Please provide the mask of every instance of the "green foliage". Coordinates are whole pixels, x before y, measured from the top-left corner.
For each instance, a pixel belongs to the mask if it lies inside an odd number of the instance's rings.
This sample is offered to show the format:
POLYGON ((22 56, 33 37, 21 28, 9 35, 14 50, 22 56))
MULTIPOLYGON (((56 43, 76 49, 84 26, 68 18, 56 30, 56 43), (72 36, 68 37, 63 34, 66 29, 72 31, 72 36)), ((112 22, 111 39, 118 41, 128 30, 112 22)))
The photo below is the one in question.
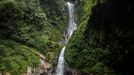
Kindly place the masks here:
POLYGON ((45 0, 0 0, 0 53, 0 71, 5 71, 13 73, 13 75, 17 75, 25 71, 28 66, 37 66, 38 60, 39 59, 35 56, 32 48, 37 51, 42 52, 42 54, 46 55, 46 60, 50 62, 50 63, 54 63, 57 56, 61 47, 59 44, 59 42, 63 37, 63 30, 67 22, 67 15, 64 15, 65 9, 65 5, 64 0, 60 1, 52 0, 53 1, 45 0), (51 56, 51 53, 54 54, 52 57, 48 57, 51 56), (44 1, 48 1, 49 2, 44 2, 44 1))
POLYGON ((100 62, 99 62, 97 63, 92 67, 91 72, 92 73, 95 75, 103 75, 101 74, 106 75, 120 75, 115 73, 111 70, 113 69, 111 69, 102 63, 100 62))
POLYGON ((24 72, 24 70, 25 72, 28 66, 37 67, 39 63, 39 58, 33 53, 34 51, 33 49, 26 46, 20 44, 13 41, 7 40, 0 40, 0 53, 1 51, 0 59, 0 63, 1 61, 0 66, 0 70, 3 71, 11 72, 13 75, 17 75, 24 72))
POLYGON ((97 63, 92 69, 92 71, 96 73, 103 72, 103 67, 105 66, 101 63, 97 63))

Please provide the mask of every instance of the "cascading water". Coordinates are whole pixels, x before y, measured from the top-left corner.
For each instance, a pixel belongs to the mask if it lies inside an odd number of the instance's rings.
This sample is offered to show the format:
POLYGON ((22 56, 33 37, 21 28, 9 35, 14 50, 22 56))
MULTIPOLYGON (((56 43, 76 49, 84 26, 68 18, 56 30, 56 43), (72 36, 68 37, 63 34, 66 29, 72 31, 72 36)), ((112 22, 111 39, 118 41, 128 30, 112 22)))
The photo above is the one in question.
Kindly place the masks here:
MULTIPOLYGON (((74 31, 75 29, 76 31, 76 24, 74 20, 74 4, 73 4, 69 2, 67 2, 69 13, 69 21, 67 31, 66 37, 68 41, 69 37, 70 38, 74 31)), ((67 41, 66 40, 66 42, 67 42, 67 41)))
MULTIPOLYGON (((65 35, 65 43, 67 43, 69 38, 70 38, 76 28, 76 24, 74 20, 74 4, 73 4, 69 2, 67 2, 68 9, 69 13, 69 20, 67 29, 67 33, 65 35)), ((64 54, 66 46, 64 46, 61 51, 60 55, 59 56, 58 65, 57 66, 55 75, 64 75, 64 54)))

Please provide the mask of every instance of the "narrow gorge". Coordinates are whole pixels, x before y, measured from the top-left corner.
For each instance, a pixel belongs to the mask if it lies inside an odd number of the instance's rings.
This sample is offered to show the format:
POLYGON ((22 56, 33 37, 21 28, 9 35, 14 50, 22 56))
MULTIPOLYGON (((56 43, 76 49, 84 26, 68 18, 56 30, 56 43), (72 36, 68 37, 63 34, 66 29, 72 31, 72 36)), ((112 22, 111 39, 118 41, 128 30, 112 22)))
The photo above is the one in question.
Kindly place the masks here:
POLYGON ((133 0, 0 0, 0 75, 133 75, 133 71, 134 64, 133 60, 134 54, 134 8, 134 4, 133 0))

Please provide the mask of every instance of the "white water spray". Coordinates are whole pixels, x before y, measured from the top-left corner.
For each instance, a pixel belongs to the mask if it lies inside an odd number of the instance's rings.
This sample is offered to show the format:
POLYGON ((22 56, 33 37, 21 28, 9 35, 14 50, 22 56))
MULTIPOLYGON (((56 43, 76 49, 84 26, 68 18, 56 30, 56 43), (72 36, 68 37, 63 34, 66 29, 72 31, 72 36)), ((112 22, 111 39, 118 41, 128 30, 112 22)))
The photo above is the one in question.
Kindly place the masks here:
MULTIPOLYGON (((68 24, 67 33, 65 35, 65 43, 67 43, 69 38, 70 38, 74 31, 75 29, 76 31, 76 24, 74 20, 74 4, 73 4, 69 2, 67 2, 68 9, 69 13, 69 20, 68 24)), ((57 66, 55 75, 64 75, 64 54, 66 46, 64 46, 61 51, 60 56, 59 54, 58 65, 57 66)))

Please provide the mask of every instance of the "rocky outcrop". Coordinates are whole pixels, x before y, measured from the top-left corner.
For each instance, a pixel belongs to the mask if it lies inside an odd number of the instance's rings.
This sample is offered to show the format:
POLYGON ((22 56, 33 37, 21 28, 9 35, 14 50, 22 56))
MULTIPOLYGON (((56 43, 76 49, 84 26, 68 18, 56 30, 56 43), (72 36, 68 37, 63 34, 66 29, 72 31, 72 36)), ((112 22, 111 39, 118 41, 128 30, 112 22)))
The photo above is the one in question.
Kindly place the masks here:
POLYGON ((37 68, 35 73, 32 74, 34 75, 52 75, 52 69, 53 69, 51 64, 47 62, 46 61, 44 55, 40 54, 42 53, 37 52, 37 56, 38 55, 40 59, 39 58, 40 63, 38 67, 39 68, 37 68))
POLYGON ((40 59, 40 62, 38 70, 34 75, 52 75, 52 69, 53 71, 51 64, 50 64, 44 60, 42 59, 40 59))
POLYGON ((40 62, 37 68, 33 68, 29 66, 27 69, 27 72, 26 72, 20 75, 52 75, 52 69, 53 71, 52 67, 53 66, 49 63, 45 61, 45 59, 44 55, 38 52, 35 52, 36 55, 40 58, 39 61, 40 62))

